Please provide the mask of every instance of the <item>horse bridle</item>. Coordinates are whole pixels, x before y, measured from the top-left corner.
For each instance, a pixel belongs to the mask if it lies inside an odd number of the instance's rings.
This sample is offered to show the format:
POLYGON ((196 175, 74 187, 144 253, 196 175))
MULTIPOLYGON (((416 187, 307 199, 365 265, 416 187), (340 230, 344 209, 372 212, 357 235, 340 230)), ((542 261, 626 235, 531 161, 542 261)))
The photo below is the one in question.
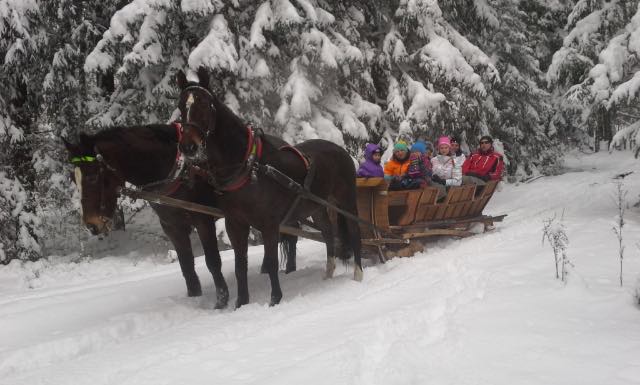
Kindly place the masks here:
MULTIPOLYGON (((198 124, 190 121, 190 110, 191 106, 187 104, 187 115, 186 119, 182 119, 181 123, 182 127, 182 132, 184 132, 184 128, 187 127, 195 128, 201 135, 201 137, 205 139, 203 143, 203 147, 206 148, 206 140, 211 132, 215 130, 208 127, 205 129, 198 124)), ((207 95, 209 99, 209 103, 210 113, 216 114, 217 110, 214 105, 215 96, 207 89, 199 85, 191 85, 186 87, 182 90, 181 95, 189 91, 194 90, 198 90, 202 91, 207 95)), ((188 99, 187 101, 184 103, 188 103, 188 99)))
POLYGON ((99 208, 101 220, 105 223, 107 223, 106 217, 104 213, 106 206, 104 188, 104 179, 105 169, 111 171, 123 184, 125 180, 119 172, 115 168, 108 164, 104 158, 99 152, 97 148, 94 147, 95 156, 87 156, 71 157, 71 164, 78 165, 82 163, 92 163, 97 161, 99 165, 98 172, 98 180, 100 195, 100 204, 99 208))
MULTIPOLYGON (((219 192, 233 191, 241 187, 249 180, 253 180, 256 178, 255 171, 255 163, 261 155, 263 133, 261 129, 255 129, 250 125, 248 125, 248 147, 244 158, 242 162, 221 168, 239 167, 231 175, 224 178, 216 177, 214 172, 198 168, 198 172, 206 177, 207 182, 219 192)), ((198 124, 190 121, 190 114, 191 102, 187 99, 185 102, 187 116, 181 123, 184 131, 184 126, 197 129, 203 139, 201 147, 206 150, 206 144, 209 136, 215 131, 215 127, 213 128, 207 127, 206 130, 198 124)), ((181 96, 192 90, 198 90, 204 92, 209 99, 209 114, 214 115, 217 111, 214 104, 215 97, 209 90, 199 85, 194 84, 186 87, 181 91, 181 96)))

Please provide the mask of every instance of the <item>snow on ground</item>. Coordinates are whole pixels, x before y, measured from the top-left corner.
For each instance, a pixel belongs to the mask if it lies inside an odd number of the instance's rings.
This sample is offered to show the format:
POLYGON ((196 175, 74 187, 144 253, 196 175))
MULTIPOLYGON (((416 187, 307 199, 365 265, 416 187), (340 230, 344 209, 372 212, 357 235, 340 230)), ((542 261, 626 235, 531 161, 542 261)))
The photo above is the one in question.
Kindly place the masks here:
MULTIPOLYGON (((504 185, 485 211, 491 214, 509 214, 495 231, 461 240, 443 240, 431 243, 425 253, 366 268, 363 283, 353 282, 351 269, 339 266, 335 279, 323 281, 324 246, 310 241, 300 242, 298 272, 280 276, 285 298, 278 307, 268 308, 268 276, 258 274, 262 252, 258 246, 249 249, 251 304, 237 310, 214 311, 214 288, 202 258, 197 259, 198 272, 204 285, 204 297, 188 299, 178 264, 162 258, 136 254, 73 262, 66 259, 33 263, 16 263, 0 268, 0 384, 291 384, 295 383, 316 384, 640 384, 640 309, 634 296, 640 274, 640 209, 631 207, 626 218, 625 236, 624 287, 619 287, 617 245, 612 229, 616 217, 613 174, 636 170, 624 180, 630 205, 640 200, 640 164, 626 153, 605 154, 567 158, 568 173, 518 185, 504 185), (551 248, 541 245, 543 219, 563 213, 569 239, 568 254, 573 264, 566 286, 556 279, 551 248)), ((235 295, 232 252, 224 251, 224 274, 235 295)))

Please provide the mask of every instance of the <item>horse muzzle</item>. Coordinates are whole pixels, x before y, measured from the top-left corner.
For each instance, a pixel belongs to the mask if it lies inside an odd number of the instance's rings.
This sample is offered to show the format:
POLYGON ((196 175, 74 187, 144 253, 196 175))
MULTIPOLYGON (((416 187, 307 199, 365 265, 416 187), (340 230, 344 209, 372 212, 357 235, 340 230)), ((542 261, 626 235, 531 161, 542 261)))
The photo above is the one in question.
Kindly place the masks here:
POLYGON ((95 236, 98 235, 102 235, 107 234, 111 231, 113 223, 111 219, 100 216, 98 220, 93 220, 85 221, 85 226, 90 233, 95 236))

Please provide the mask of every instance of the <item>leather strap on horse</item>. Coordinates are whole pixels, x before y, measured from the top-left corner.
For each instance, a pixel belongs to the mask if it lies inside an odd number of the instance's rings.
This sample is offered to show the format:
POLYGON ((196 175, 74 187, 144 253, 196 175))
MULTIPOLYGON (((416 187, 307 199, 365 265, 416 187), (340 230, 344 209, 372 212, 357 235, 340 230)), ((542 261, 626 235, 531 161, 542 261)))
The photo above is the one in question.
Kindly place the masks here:
MULTIPOLYGON (((165 189, 164 194, 169 196, 173 194, 178 190, 182 183, 181 179, 179 177, 183 171, 185 162, 184 157, 179 148, 179 146, 176 146, 176 156, 174 164, 172 169, 165 180, 171 180, 171 182, 165 189)), ((178 122, 174 122, 173 124, 176 130, 177 143, 180 143, 182 139, 182 125, 178 122)))
POLYGON ((243 161, 239 163, 240 167, 234 174, 221 183, 215 177, 212 173, 208 173, 207 180, 218 192, 230 192, 238 190, 248 183, 252 178, 255 164, 262 156, 263 143, 262 142, 262 129, 255 130, 250 124, 247 127, 247 147, 243 161))
POLYGON ((279 170, 270 165, 265 165, 256 163, 256 168, 263 174, 270 177, 284 187, 301 196, 302 198, 310 200, 335 211, 356 222, 365 225, 382 233, 382 230, 373 224, 360 218, 352 213, 340 208, 324 199, 320 198, 279 170))
MULTIPOLYGON (((302 161, 304 165, 307 172, 303 184, 303 188, 308 191, 310 191, 311 184, 313 180, 315 173, 315 169, 314 165, 307 156, 303 153, 297 148, 292 146, 287 145, 279 148, 280 151, 289 151, 293 153, 299 157, 302 161)), ((281 222, 281 225, 286 225, 302 198, 302 194, 297 194, 292 204, 289 208, 285 216, 281 222)))

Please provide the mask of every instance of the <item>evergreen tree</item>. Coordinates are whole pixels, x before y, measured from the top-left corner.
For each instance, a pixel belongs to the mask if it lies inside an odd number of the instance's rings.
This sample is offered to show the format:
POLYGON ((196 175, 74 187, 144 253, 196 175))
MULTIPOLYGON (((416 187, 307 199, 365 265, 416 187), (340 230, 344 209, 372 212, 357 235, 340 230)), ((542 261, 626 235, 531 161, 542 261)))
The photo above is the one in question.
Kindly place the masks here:
POLYGON ((0 262, 6 263, 13 258, 34 259, 39 257, 42 252, 37 238, 42 236, 40 220, 36 214, 37 203, 35 193, 36 174, 31 166, 31 158, 35 148, 32 140, 37 130, 36 126, 38 105, 37 90, 38 86, 34 82, 38 71, 31 71, 38 60, 36 52, 46 37, 38 27, 39 8, 35 0, 0 0, 0 55, 3 59, 0 80, 3 85, 0 89, 0 143, 6 149, 0 155, 0 262))
POLYGON ((556 96, 556 112, 552 123, 565 141, 584 142, 587 137, 594 137, 594 149, 598 151, 600 140, 611 140, 615 115, 614 103, 609 103, 614 85, 622 81, 623 73, 618 64, 623 53, 620 45, 625 39, 620 34, 631 19, 638 5, 638 0, 625 1, 580 0, 574 6, 567 19, 566 29, 568 33, 563 42, 563 46, 554 54, 552 62, 547 72, 547 79, 556 96))

